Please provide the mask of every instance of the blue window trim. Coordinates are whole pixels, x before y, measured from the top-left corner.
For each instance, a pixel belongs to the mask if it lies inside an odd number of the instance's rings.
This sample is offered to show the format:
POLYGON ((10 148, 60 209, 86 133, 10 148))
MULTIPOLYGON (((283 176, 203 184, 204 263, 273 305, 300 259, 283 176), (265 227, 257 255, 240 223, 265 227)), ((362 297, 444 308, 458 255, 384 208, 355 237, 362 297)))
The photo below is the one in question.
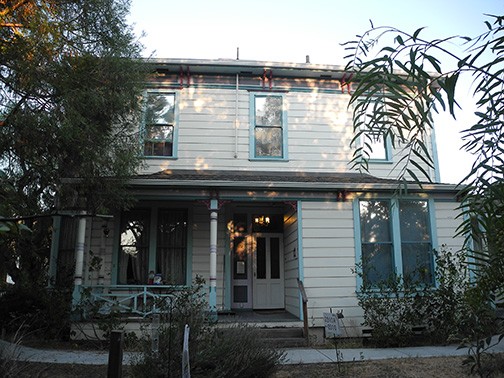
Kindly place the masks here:
POLYGON ((141 121, 141 125, 140 136, 141 134, 140 142, 143 158, 149 160, 153 159, 174 160, 178 159, 178 145, 179 123, 179 92, 171 90, 155 89, 149 89, 144 92, 143 109, 143 113, 141 121), (147 156, 143 155, 144 147, 143 149, 146 129, 145 120, 146 109, 147 103, 147 98, 150 93, 161 94, 169 94, 174 95, 174 102, 175 106, 174 111, 174 118, 172 152, 172 156, 157 156, 149 155, 147 156))
POLYGON ((285 93, 262 93, 250 93, 249 102, 249 107, 250 111, 249 118, 249 160, 254 161, 288 161, 288 133, 287 114, 285 100, 285 93), (279 157, 255 157, 255 100, 258 97, 282 97, 282 146, 283 156, 279 157))
MULTIPOLYGON (((401 250, 400 219, 399 221, 399 200, 410 200, 427 201, 429 229, 431 240, 431 246, 432 250, 438 250, 438 243, 437 228, 435 212, 435 203, 433 199, 429 198, 410 196, 398 198, 373 197, 364 196, 357 196, 353 201, 354 231, 355 252, 356 264, 359 264, 362 260, 361 228, 360 225, 360 200, 366 200, 387 201, 390 205, 390 212, 392 220, 391 225, 392 229, 393 253, 393 268, 396 274, 402 275, 403 269, 401 250)), ((356 289, 358 293, 363 284, 361 276, 356 275, 356 289)), ((433 274, 436 268, 434 259, 432 262, 433 274)), ((434 281, 434 288, 439 284, 434 281)))

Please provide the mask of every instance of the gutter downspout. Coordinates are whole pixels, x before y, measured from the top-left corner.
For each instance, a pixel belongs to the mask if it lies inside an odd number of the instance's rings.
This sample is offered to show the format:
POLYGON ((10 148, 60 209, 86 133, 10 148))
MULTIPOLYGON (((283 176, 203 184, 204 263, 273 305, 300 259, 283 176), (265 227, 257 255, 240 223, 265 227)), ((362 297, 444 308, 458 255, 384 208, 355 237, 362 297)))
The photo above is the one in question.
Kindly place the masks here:
POLYGON ((238 114, 238 101, 239 81, 239 73, 237 73, 236 76, 235 98, 235 118, 234 122, 235 130, 235 145, 234 158, 236 159, 238 156, 238 129, 239 125, 238 114))

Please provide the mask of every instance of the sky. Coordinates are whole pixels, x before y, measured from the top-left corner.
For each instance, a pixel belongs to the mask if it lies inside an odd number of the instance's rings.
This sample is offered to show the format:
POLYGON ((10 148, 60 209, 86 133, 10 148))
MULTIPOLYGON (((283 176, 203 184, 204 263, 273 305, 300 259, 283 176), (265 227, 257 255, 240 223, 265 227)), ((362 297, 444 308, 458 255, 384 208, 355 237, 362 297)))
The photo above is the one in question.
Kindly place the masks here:
MULTIPOLYGON (((362 34, 369 29, 371 19, 374 26, 392 26, 411 33, 421 27, 425 27, 421 34, 427 39, 441 38, 456 35, 474 36, 484 31, 485 14, 504 15, 504 0, 291 0, 131 0, 131 10, 129 21, 145 47, 144 55, 160 58, 223 59, 236 59, 238 47, 240 60, 248 60, 304 63, 308 54, 311 63, 320 64, 344 65, 345 50, 340 44, 355 39, 356 34, 362 34)), ((437 143, 442 183, 458 183, 469 171, 473 158, 461 150, 462 143, 459 132, 471 126, 475 119, 472 114, 475 109, 470 98, 469 82, 460 91, 462 111, 457 112, 456 122, 446 115, 435 116, 437 143)))

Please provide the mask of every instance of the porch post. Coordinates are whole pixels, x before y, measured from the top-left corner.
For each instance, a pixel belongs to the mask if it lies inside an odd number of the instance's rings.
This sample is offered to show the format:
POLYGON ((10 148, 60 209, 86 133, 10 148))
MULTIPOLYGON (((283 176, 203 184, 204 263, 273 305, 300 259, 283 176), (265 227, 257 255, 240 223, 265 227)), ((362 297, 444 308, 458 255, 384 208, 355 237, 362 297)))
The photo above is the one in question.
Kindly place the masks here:
POLYGON ((85 241, 86 223, 85 212, 81 212, 78 225, 77 236, 75 250, 75 270, 74 277, 73 304, 74 309, 81 299, 81 287, 83 282, 82 278, 83 274, 84 252, 85 241))
POLYGON ((219 206, 218 205, 218 200, 212 199, 210 202, 210 257, 209 288, 209 318, 212 320, 217 320, 217 293, 216 289, 217 283, 217 233, 218 215, 217 211, 219 206))
POLYGON ((59 248, 59 244, 61 225, 61 216, 53 216, 53 224, 51 242, 51 246, 49 264, 49 278, 48 287, 52 287, 55 283, 57 278, 57 267, 59 248))

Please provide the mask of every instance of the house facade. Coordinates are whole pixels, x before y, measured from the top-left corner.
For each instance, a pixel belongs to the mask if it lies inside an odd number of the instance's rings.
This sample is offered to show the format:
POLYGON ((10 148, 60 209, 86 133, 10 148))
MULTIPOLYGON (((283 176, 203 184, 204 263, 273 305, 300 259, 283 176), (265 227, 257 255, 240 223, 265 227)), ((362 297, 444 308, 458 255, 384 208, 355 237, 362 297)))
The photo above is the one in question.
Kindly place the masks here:
MULTIPOLYGON (((100 217, 83 216, 70 220, 56 217, 50 272, 56 279, 63 266, 75 273, 76 295, 84 288, 101 292, 125 293, 128 305, 164 288, 189 285, 198 274, 205 279, 211 313, 264 310, 284 310, 300 320, 307 316, 311 327, 323 327, 323 313, 331 310, 344 310, 347 333, 357 335, 363 317, 355 296, 362 281, 353 271, 357 263, 364 261, 370 269, 366 278, 373 282, 392 273, 407 274, 419 269, 432 274, 434 267, 433 250, 444 244, 449 248, 460 249, 463 239, 454 237, 458 224, 456 190, 454 186, 439 183, 439 167, 423 167, 434 183, 419 187, 411 183, 407 195, 395 196, 398 185, 394 178, 400 168, 401 151, 393 150, 390 142, 380 136, 374 138, 368 174, 352 171, 349 164, 357 147, 353 144, 352 109, 348 107, 350 87, 343 67, 309 64, 272 63, 249 61, 159 59, 150 61, 156 72, 145 89, 145 116, 139 127, 146 165, 129 183, 137 201, 132 209, 100 217), (300 281, 308 299, 307 313, 303 314, 300 281)), ((437 157, 435 135, 426 141, 433 156, 437 157)))

